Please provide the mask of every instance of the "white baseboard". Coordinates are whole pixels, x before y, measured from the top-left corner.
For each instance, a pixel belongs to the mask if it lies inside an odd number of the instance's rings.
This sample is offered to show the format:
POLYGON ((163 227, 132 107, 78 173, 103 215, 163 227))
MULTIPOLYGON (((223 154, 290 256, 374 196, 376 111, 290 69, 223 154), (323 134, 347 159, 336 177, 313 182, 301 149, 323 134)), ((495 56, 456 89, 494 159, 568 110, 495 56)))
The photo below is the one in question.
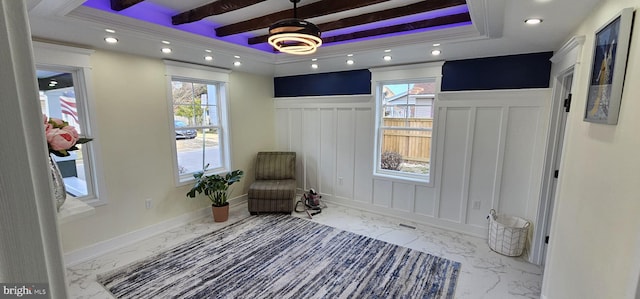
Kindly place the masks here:
POLYGON ((471 227, 467 225, 461 224, 426 216, 422 217, 418 215, 381 207, 368 203, 358 202, 343 198, 338 198, 322 194, 323 198, 326 202, 375 214, 384 216, 394 218, 400 222, 405 221, 410 221, 414 223, 434 227, 445 230, 452 231, 485 239, 487 238, 487 228, 471 227))
MULTIPOLYGON (((107 253, 135 243, 183 225, 187 224, 205 217, 211 217, 211 209, 207 207, 172 218, 140 229, 126 233, 122 235, 81 248, 64 254, 65 267, 70 267, 107 253)), ((247 195, 245 194, 229 200, 230 208, 247 203, 247 195)))

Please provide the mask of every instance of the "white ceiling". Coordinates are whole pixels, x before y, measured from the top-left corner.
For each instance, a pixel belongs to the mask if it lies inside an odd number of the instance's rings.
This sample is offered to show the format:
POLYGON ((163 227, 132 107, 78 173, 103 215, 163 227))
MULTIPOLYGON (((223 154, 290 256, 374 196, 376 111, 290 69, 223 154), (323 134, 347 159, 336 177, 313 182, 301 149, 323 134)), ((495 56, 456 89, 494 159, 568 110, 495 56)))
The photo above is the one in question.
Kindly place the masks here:
MULTIPOLYGON (((233 69, 234 56, 239 55, 242 65, 237 70, 254 73, 280 76, 360 69, 378 66, 445 60, 451 60, 558 50, 576 27, 601 0, 467 0, 473 25, 336 45, 323 46, 314 55, 302 56, 270 53, 245 47, 112 13, 83 6, 84 0, 27 0, 32 34, 35 39, 69 43, 91 48, 117 51, 158 58, 163 58, 233 69), (163 40, 170 41, 173 52, 168 55, 160 53, 163 40), (523 20, 537 16, 545 21, 535 26, 526 25, 523 20), (114 45, 106 44, 103 38, 108 35, 116 35, 120 42, 114 45), (205 49, 211 50, 215 60, 209 62, 204 61, 205 49), (391 49, 392 61, 386 62, 381 59, 387 49, 391 49), (356 64, 349 66, 345 64, 347 54, 352 54, 356 64), (433 48, 441 49, 442 54, 438 57, 430 55, 433 48), (317 59, 318 70, 310 68, 312 58, 317 59), (116 30, 115 34, 104 32, 105 27, 116 30), (433 43, 441 43, 435 48, 433 43)), ((205 19, 205 21, 223 25, 290 8, 292 4, 287 0, 269 0, 252 6, 250 10, 245 9, 205 19)), ((146 0, 171 10, 180 12, 214 1, 210 0, 146 0)), ((358 14, 415 3, 419 0, 391 0, 359 9, 358 14)), ((343 13, 326 17, 307 19, 318 23, 344 17, 343 13)), ((265 29, 247 33, 253 35, 267 34, 265 29)), ((308 4, 319 0, 302 0, 299 5, 308 4)))

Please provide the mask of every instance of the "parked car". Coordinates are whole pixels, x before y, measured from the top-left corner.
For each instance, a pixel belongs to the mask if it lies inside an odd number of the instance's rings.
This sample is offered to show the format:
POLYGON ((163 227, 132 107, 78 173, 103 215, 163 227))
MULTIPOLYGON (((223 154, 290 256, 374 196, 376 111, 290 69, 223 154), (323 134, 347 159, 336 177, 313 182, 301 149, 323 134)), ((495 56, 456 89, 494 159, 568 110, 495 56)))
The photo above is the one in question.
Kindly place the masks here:
POLYGON ((196 130, 191 129, 187 129, 181 130, 178 128, 182 128, 187 126, 184 122, 180 121, 175 121, 175 129, 176 139, 191 139, 196 138, 197 134, 196 130))

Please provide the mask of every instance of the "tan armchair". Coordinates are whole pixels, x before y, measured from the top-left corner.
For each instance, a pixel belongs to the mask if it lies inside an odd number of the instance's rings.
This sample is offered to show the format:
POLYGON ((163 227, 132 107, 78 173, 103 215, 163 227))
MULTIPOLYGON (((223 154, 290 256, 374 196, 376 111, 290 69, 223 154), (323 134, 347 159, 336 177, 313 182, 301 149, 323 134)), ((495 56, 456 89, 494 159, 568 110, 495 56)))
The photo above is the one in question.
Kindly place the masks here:
POLYGON ((255 167, 255 180, 250 186, 248 192, 248 210, 253 215, 263 212, 267 213, 280 212, 292 213, 294 206, 296 191, 296 180, 295 176, 296 152, 258 152, 255 167))

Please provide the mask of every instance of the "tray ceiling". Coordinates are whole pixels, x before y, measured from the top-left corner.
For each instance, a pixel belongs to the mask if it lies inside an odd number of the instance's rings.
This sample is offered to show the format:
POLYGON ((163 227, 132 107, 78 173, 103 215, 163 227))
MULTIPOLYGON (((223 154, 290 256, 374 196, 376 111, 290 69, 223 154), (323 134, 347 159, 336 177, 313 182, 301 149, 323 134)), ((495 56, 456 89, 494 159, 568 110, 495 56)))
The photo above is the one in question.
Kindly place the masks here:
POLYGON ((425 0, 301 0, 298 4, 298 17, 314 23, 322 29, 323 44, 314 55, 302 56, 277 53, 265 41, 269 24, 293 16, 293 4, 286 0, 27 0, 33 36, 39 40, 49 40, 160 58, 169 59, 234 69, 234 62, 241 58, 243 71, 280 76, 298 74, 368 68, 392 64, 401 64, 547 51, 557 50, 575 27, 600 0, 425 0), (120 42, 116 45, 107 45, 104 41, 106 29, 114 29, 120 42), (545 20, 539 27, 526 26, 523 20, 529 17, 541 17, 545 20), (173 52, 167 55, 160 52, 161 41, 169 42, 173 52), (432 49, 442 50, 440 56, 431 56, 432 49), (347 54, 356 63, 346 66, 347 54), (320 66, 315 69, 310 68, 312 59, 320 66), (204 62, 203 55, 211 55, 214 59, 204 62), (382 60, 383 55, 392 55, 394 60, 382 60))

